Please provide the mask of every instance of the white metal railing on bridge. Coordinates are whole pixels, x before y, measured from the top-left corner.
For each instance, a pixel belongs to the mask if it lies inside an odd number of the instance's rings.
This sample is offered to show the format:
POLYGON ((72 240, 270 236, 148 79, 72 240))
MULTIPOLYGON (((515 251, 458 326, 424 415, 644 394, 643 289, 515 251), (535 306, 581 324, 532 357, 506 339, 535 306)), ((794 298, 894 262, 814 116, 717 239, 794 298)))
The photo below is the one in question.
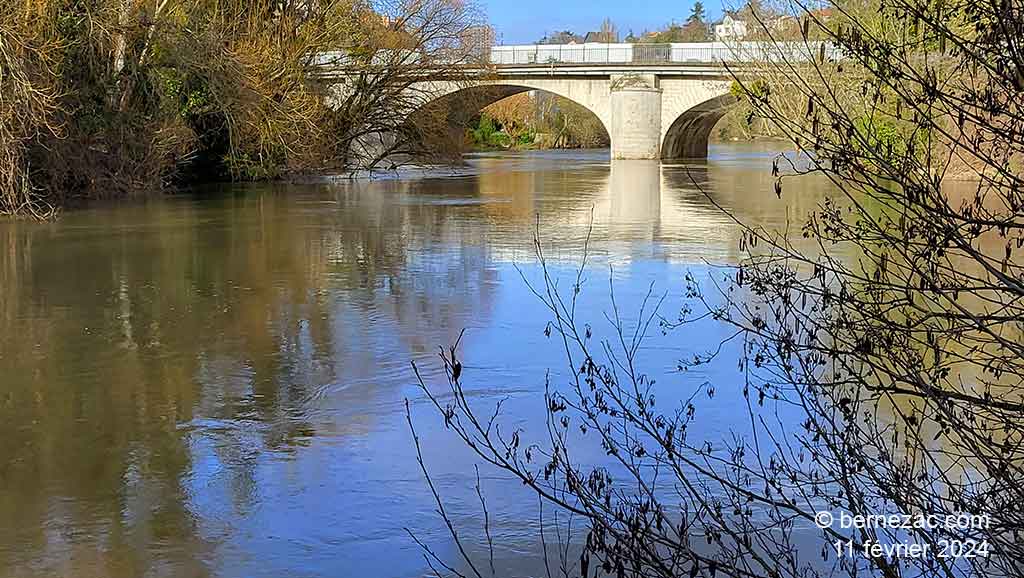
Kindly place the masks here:
POLYGON ((771 61, 807 61, 817 58, 836 60, 840 58, 839 50, 826 43, 718 42, 705 43, 623 44, 592 43, 560 45, 531 45, 497 46, 491 48, 489 62, 496 65, 569 64, 629 64, 744 63, 771 61))
MULTIPOLYGON (((816 59, 839 60, 841 56, 839 49, 829 43, 815 42, 804 43, 744 42, 709 42, 705 43, 629 44, 592 43, 557 45, 524 45, 494 46, 472 59, 460 54, 459 59, 467 67, 492 65, 498 67, 539 65, 558 66, 597 65, 648 65, 745 63, 791 61, 804 62, 816 59)), ((414 50, 384 51, 371 55, 369 63, 380 66, 399 66, 440 64, 443 59, 435 55, 429 57, 414 50)), ((353 58, 344 51, 319 53, 315 62, 318 66, 344 68, 352 63, 353 58)))

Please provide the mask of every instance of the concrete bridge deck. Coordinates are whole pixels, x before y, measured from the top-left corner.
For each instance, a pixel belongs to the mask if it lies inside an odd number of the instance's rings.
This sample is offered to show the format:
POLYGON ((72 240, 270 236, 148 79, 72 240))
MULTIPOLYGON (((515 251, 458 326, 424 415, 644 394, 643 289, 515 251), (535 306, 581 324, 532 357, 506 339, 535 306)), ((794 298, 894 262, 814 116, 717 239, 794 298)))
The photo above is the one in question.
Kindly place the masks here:
MULTIPOLYGON (((730 91, 735 71, 749 71, 760 63, 785 60, 790 62, 841 58, 834 48, 824 43, 774 43, 742 42, 730 43, 521 45, 490 47, 477 64, 466 65, 469 79, 449 80, 431 76, 429 65, 423 68, 424 80, 416 85, 417 90, 427 95, 423 107, 442 102, 456 102, 454 95, 474 96, 463 101, 483 105, 525 91, 544 91, 572 100, 596 114, 610 137, 613 159, 674 159, 707 157, 708 138, 713 128, 735 100, 730 91)), ((346 72, 344 53, 324 53, 318 60, 328 73, 343 82, 346 72)), ((417 54, 409 53, 406 63, 417 63, 417 54)))

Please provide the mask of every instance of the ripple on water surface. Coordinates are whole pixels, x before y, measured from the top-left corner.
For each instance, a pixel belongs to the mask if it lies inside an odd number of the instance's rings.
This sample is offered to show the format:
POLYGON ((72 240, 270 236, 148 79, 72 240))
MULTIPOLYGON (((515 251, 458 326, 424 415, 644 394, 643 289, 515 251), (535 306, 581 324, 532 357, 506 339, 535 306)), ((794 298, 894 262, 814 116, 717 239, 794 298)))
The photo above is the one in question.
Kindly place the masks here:
MULTIPOLYGON (((0 261, 0 518, 0 576, 61 576, 412 577, 425 573, 423 558, 403 528, 408 527, 445 557, 456 554, 417 466, 404 411, 408 398, 428 466, 475 553, 483 547, 472 457, 428 407, 410 363, 415 361, 429 389, 447 400, 437 353, 460 337, 468 399, 484 408, 503 401, 505 428, 525 427, 524 439, 539 435, 546 379, 557 388, 570 378, 558 343, 544 333, 549 314, 526 284, 542 281, 532 242, 538 231, 552 272, 568 286, 587 246, 590 262, 579 312, 600 337, 609 330, 610 285, 626 318, 636 312, 653 285, 668 318, 677 315, 686 271, 706 279, 712 265, 735 262, 738 235, 729 215, 774 226, 795 219, 815 205, 823 194, 812 186, 780 202, 771 191, 769 149, 723 146, 706 162, 662 166, 644 161, 609 162, 606 150, 470 155, 464 168, 314 184, 242 186, 126 206, 103 206, 66 214, 56 224, 0 223, 0 242, 11 248, 0 261)), ((511 575, 540 574, 536 504, 516 481, 482 467, 481 473, 499 549, 495 564, 511 575)), ((734 380, 735 363, 683 374, 673 371, 680 357, 705 350, 727 333, 709 324, 698 332, 653 333, 640 358, 658 379, 659 401, 688 397, 707 380, 734 380)), ((717 398, 701 402, 703 435, 714 436, 735 426, 734 400, 725 388, 717 398)), ((579 459, 599 462, 602 452, 582 449, 579 459)))

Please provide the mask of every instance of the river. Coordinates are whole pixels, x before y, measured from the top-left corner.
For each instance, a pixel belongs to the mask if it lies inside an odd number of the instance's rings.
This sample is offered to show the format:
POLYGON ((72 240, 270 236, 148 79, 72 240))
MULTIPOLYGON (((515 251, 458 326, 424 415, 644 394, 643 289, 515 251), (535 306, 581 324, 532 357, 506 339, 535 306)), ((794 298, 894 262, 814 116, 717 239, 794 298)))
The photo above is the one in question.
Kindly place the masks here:
MULTIPOLYGON (((418 362, 431 388, 443 389, 437 352, 465 331, 461 345, 465 383, 482 408, 505 398, 508 426, 538 427, 546 371, 559 381, 561 355, 544 330, 549 317, 526 283, 540 273, 532 242, 539 233, 553 274, 569 279, 592 227, 583 314, 599 334, 606 334, 610 286, 624 315, 633 314, 652 285, 667 318, 675 317, 683 303, 684 274, 705 278, 739 258, 739 229, 719 205, 747 222, 793 228, 822 198, 824 186, 794 182, 780 201, 772 190, 770 145, 714 145, 708 162, 661 166, 653 161, 609 161, 607 150, 474 154, 465 168, 312 184, 234 186, 116 206, 95 206, 65 214, 54 223, 0 222, 0 577, 411 577, 425 574, 424 558, 406 528, 447 559, 457 555, 415 460, 404 408, 409 399, 427 465, 474 552, 483 552, 473 459, 427 407, 409 362, 418 362)), ((540 575, 536 501, 506 477, 481 468, 502 576, 540 575)), ((641 358, 662 387, 686 393, 713 379, 726 389, 736 373, 735 358, 697 372, 676 372, 677 360, 712 347, 726 330, 709 326, 700 331, 652 332, 641 358)), ((740 424, 728 393, 702 403, 704 435, 719 436, 740 424)))

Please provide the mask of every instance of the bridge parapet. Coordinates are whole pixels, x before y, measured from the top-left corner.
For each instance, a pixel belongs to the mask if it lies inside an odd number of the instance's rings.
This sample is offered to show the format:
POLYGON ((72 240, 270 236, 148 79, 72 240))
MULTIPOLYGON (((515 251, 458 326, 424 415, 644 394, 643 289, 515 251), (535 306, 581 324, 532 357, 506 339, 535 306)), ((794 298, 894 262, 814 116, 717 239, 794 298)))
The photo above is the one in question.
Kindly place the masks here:
MULTIPOLYGON (((680 66, 738 64, 752 64, 760 62, 807 62, 817 59, 840 60, 843 56, 837 47, 825 42, 752 42, 668 43, 663 44, 593 43, 556 45, 514 45, 492 46, 479 62, 461 64, 467 68, 486 68, 492 66, 497 68, 542 65, 549 68, 578 67, 582 65, 628 66, 680 66)), ((370 63, 380 66, 415 66, 422 63, 428 71, 431 64, 437 63, 414 51, 397 51, 382 54, 370 63)), ((316 65, 341 72, 352 63, 345 51, 321 52, 314 61, 316 65)))
POLYGON ((541 64, 554 65, 609 64, 615 65, 630 64, 640 65, 740 63, 752 63, 770 61, 806 62, 822 57, 836 61, 842 57, 836 46, 823 42, 793 43, 769 42, 706 42, 702 43, 631 44, 623 43, 595 43, 556 45, 519 45, 495 46, 491 48, 489 62, 496 66, 541 64))

